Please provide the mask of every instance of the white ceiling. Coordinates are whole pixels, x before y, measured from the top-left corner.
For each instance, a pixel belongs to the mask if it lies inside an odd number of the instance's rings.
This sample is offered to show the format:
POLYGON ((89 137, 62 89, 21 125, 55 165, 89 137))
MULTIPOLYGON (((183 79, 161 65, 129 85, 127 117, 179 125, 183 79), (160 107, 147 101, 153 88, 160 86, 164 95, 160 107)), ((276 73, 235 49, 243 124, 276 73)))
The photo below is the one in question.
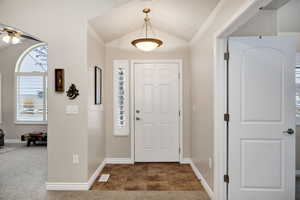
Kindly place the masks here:
POLYGON ((187 41, 191 40, 217 4, 220 0, 130 0, 128 3, 113 9, 103 15, 90 20, 90 23, 103 40, 105 43, 112 41, 132 32, 142 29, 144 15, 142 12, 143 8, 149 7, 151 10, 150 17, 153 28, 167 33, 187 41))

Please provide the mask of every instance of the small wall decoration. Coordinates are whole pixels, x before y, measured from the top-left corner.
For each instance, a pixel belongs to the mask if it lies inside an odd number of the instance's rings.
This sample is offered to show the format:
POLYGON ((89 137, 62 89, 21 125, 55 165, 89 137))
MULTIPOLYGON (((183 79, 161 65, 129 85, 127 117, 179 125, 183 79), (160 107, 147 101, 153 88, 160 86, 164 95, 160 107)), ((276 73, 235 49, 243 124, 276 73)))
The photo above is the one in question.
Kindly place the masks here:
POLYGON ((76 87, 75 84, 71 84, 71 85, 68 90, 67 92, 67 96, 68 96, 70 100, 74 100, 78 95, 79 97, 79 91, 76 87))
POLYGON ((55 69, 55 91, 58 92, 64 92, 65 88, 64 87, 64 69, 55 69))
POLYGON ((96 66, 95 67, 95 104, 98 105, 102 104, 102 69, 100 67, 96 66))

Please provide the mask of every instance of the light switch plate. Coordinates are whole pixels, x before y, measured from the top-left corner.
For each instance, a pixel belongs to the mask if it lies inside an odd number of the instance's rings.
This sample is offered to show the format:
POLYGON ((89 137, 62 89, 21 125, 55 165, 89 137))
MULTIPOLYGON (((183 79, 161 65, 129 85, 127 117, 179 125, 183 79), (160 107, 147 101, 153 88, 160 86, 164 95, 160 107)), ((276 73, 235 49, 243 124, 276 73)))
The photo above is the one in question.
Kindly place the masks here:
POLYGON ((66 111, 65 109, 66 114, 78 114, 79 112, 79 106, 75 105, 67 105, 66 107, 66 111))

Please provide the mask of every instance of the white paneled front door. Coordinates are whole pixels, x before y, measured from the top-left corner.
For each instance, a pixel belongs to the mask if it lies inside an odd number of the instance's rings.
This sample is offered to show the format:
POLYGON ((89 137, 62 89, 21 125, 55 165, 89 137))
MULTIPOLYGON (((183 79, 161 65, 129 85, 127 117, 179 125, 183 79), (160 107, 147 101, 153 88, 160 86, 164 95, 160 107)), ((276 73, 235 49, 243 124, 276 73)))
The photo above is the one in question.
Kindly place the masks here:
POLYGON ((135 162, 174 162, 179 161, 179 77, 179 65, 176 63, 134 63, 135 77, 135 158, 135 162))
POLYGON ((230 60, 229 63, 229 110, 230 114, 229 131, 229 175, 230 179, 229 186, 229 200, 295 200, 295 133, 294 135, 295 126, 295 39, 287 37, 264 37, 261 39, 257 37, 251 37, 249 38, 230 38, 229 43, 230 60))

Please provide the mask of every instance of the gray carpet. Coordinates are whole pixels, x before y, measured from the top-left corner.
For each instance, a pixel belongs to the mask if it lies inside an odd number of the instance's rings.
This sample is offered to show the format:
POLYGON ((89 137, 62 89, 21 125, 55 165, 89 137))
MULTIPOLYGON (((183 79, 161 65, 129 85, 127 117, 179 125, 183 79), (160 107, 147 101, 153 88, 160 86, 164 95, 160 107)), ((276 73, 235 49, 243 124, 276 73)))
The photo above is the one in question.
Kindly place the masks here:
POLYGON ((10 147, 4 146, 5 147, 1 147, 0 150, 0 154, 7 153, 11 151, 18 149, 14 147, 10 147))
POLYGON ((6 147, 14 149, 15 150, 0 154, 0 200, 38 200, 45 199, 46 194, 45 185, 47 174, 47 151, 46 146, 36 146, 28 147, 24 144, 6 144, 6 147))

